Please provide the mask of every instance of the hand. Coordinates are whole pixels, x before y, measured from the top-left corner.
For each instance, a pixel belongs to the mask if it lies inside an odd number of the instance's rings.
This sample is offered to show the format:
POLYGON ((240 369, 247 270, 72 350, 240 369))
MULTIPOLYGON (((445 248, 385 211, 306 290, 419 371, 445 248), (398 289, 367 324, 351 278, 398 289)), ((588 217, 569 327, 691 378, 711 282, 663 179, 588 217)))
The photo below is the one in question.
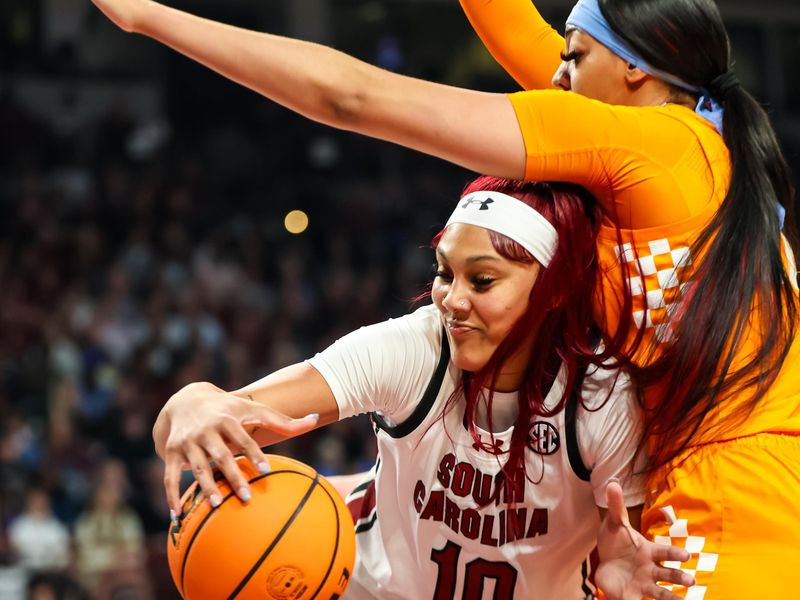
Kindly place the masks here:
POLYGON ((229 393, 209 383, 194 383, 186 386, 169 399, 160 412, 153 430, 156 451, 165 461, 164 482, 168 504, 174 517, 180 516, 181 511, 179 490, 180 476, 182 468, 191 468, 198 483, 212 506, 218 505, 222 498, 213 476, 212 461, 244 502, 251 497, 248 483, 234 459, 234 452, 243 454, 262 474, 269 470, 268 461, 251 434, 255 429, 264 428, 287 437, 298 435, 314 428, 318 422, 318 415, 308 415, 301 419, 293 419, 257 402, 229 393))
POLYGON ((639 600, 644 597, 659 600, 669 600, 680 598, 662 586, 657 585, 658 581, 673 583, 688 587, 695 584, 693 577, 679 569, 666 568, 659 564, 663 561, 687 561, 691 555, 685 549, 657 544, 649 541, 630 525, 621 487, 615 482, 609 482, 606 491, 608 509, 598 534, 597 545, 600 562, 596 576, 596 581, 608 600, 639 600))
POLYGON ((95 5, 113 22, 124 31, 129 32, 134 32, 141 13, 148 0, 92 0, 95 5))

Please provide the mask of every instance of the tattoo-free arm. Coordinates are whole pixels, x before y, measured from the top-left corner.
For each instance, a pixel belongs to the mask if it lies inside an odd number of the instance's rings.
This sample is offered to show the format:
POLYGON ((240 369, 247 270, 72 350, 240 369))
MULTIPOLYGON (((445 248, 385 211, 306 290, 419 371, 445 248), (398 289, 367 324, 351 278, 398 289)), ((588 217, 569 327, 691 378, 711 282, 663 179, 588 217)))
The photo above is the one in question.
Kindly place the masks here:
POLYGON ((523 140, 513 108, 505 95, 471 91, 414 79, 386 71, 327 47, 308 42, 248 30, 208 20, 147 0, 92 0, 108 17, 123 29, 151 37, 234 81, 255 91, 315 121, 389 141, 436 156, 478 172, 504 177, 520 177, 524 174, 525 152, 523 140))

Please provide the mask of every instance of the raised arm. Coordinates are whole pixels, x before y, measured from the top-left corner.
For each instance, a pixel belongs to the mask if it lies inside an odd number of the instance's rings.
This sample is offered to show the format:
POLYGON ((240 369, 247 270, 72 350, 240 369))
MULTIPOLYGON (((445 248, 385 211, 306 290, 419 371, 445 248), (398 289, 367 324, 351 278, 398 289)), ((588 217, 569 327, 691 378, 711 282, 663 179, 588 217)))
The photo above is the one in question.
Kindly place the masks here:
POLYGON ((329 48, 312 43, 246 30, 204 19, 146 0, 92 0, 109 18, 126 31, 144 34, 211 68, 224 76, 316 121, 389 141, 436 156, 478 172, 519 179, 523 175, 525 158, 524 145, 513 109, 506 96, 459 89, 397 75, 370 65, 329 48))
POLYGON ((494 58, 524 89, 545 89, 552 88, 552 77, 560 63, 560 54, 565 48, 564 40, 541 16, 531 0, 460 0, 461 5, 472 26, 494 58))

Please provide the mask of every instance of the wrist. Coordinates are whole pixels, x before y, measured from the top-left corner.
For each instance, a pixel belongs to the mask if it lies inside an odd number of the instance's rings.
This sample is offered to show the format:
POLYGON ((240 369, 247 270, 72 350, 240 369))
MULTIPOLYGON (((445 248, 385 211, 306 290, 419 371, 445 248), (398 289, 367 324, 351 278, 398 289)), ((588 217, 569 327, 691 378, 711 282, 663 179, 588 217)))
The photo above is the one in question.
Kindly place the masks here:
POLYGON ((165 7, 152 0, 138 0, 136 9, 132 11, 129 26, 129 32, 138 34, 147 35, 150 29, 149 24, 154 22, 153 13, 165 7))

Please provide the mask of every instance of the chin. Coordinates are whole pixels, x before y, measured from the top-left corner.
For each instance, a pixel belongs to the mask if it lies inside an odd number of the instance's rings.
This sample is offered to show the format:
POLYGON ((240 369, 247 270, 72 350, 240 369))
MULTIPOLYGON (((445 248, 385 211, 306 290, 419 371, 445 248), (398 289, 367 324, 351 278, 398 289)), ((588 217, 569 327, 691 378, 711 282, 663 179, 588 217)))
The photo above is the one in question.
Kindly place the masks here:
POLYGON ((488 361, 488 357, 477 357, 468 353, 460 352, 456 349, 453 350, 452 357, 453 363, 461 370, 469 372, 474 372, 478 371, 485 366, 488 361))

